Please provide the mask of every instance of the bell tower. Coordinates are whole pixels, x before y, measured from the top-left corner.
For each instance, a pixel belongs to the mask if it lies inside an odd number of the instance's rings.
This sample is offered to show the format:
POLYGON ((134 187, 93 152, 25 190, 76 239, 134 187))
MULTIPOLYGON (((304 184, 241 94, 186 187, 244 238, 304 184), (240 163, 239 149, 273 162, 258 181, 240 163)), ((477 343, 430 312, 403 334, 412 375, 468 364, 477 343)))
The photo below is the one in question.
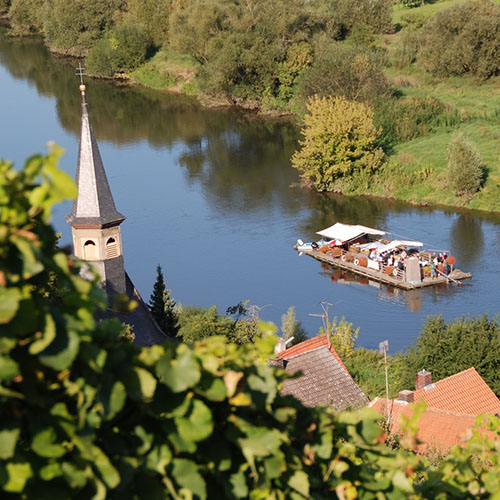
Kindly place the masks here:
POLYGON ((97 142, 94 135, 88 114, 85 94, 86 88, 83 82, 83 69, 79 65, 80 87, 82 102, 81 130, 76 179, 78 194, 73 205, 71 213, 65 218, 72 228, 73 245, 75 257, 88 262, 95 268, 101 277, 103 285, 111 305, 113 296, 118 293, 126 294, 126 279, 122 249, 122 241, 120 225, 126 218, 116 209, 102 161, 97 142))

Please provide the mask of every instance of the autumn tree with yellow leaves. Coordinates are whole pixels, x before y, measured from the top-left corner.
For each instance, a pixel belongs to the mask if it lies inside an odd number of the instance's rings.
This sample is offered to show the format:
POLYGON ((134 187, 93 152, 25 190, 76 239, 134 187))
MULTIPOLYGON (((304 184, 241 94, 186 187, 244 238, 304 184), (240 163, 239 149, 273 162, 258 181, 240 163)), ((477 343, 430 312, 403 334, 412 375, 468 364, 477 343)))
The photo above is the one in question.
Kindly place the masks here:
POLYGON ((292 165, 299 170, 302 180, 319 191, 342 191, 346 181, 358 177, 366 178, 382 166, 384 159, 384 151, 376 144, 380 133, 373 123, 374 113, 370 106, 361 102, 350 101, 343 97, 326 97, 313 96, 309 101, 302 131, 304 138, 300 143, 301 147, 292 157, 292 165))

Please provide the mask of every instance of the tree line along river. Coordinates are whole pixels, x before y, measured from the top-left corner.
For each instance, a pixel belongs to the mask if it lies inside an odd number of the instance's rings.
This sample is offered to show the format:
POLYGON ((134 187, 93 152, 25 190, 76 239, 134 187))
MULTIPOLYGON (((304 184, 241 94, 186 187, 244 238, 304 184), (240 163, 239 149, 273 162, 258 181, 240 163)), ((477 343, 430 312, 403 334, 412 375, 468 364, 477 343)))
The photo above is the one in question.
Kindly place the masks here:
MULTIPOLYGON (((299 178, 289 162, 299 137, 297 126, 289 121, 264 119, 239 110, 204 110, 192 99, 104 81, 87 80, 87 97, 90 115, 118 210, 128 217, 122 226, 126 268, 144 298, 148 300, 155 277, 155 266, 160 263, 175 301, 204 306, 217 305, 220 311, 245 299, 260 308, 261 318, 279 323, 288 306, 295 306, 297 316, 311 336, 318 331, 322 319, 309 315, 322 313, 320 301, 330 301, 330 316, 342 316, 360 328, 358 344, 372 349, 387 338, 392 352, 405 348, 416 338, 427 316, 440 313, 449 320, 466 313, 495 315, 499 310, 497 277, 500 271, 500 215, 415 206, 389 200, 316 194, 293 186, 299 178), (425 243, 432 248, 445 249, 457 258, 457 267, 474 274, 464 287, 449 285, 410 292, 384 287, 328 267, 306 256, 299 257, 292 247, 297 238, 313 240, 315 232, 338 221, 372 226, 425 243)), ((21 165, 30 154, 45 151, 46 142, 52 139, 67 150, 60 166, 74 177, 78 150, 81 107, 74 62, 53 59, 37 39, 8 39, 0 28, 0 156, 21 165)), ((67 203, 58 207, 53 218, 63 244, 71 244, 71 231, 64 218, 71 206, 67 203)))

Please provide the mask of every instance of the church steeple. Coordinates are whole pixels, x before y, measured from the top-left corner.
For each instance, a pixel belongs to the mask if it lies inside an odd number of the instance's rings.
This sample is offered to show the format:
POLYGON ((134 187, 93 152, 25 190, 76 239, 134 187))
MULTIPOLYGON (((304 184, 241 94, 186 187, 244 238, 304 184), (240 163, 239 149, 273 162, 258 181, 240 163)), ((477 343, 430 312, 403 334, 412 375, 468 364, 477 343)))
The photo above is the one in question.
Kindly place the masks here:
POLYGON ((79 65, 79 73, 81 80, 80 90, 82 98, 82 108, 81 131, 76 179, 78 191, 71 213, 65 218, 72 228, 74 253, 77 258, 90 262, 96 269, 102 280, 102 285, 106 292, 111 305, 115 294, 126 294, 126 278, 123 259, 120 225, 126 218, 116 209, 93 130, 89 119, 85 97, 85 86, 82 80, 83 70, 79 65))
POLYGON ((80 89, 82 96, 82 108, 81 133, 76 178, 78 190, 78 195, 74 202, 72 210, 65 220, 73 227, 105 227, 123 222, 126 218, 120 213, 116 209, 102 161, 97 142, 89 119, 85 97, 85 86, 82 82, 80 89))

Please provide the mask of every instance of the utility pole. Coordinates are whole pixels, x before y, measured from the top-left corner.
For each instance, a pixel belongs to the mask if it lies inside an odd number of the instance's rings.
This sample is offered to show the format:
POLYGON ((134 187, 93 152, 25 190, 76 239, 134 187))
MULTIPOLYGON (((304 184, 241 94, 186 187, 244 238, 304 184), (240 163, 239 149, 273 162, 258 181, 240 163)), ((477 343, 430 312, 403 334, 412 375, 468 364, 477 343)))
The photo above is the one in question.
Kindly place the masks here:
POLYGON ((389 399, 388 376, 387 354, 388 348, 389 347, 388 340, 379 343, 379 351, 384 354, 385 376, 386 391, 387 411, 387 425, 390 426, 390 422, 389 399))
POLYGON ((320 314, 309 313, 310 316, 319 317, 321 317, 323 321, 323 326, 325 333, 330 334, 330 327, 331 323, 329 317, 329 306, 334 306, 335 304, 329 302, 325 300, 326 301, 320 301, 321 309, 322 307, 323 312, 324 313, 320 314))

